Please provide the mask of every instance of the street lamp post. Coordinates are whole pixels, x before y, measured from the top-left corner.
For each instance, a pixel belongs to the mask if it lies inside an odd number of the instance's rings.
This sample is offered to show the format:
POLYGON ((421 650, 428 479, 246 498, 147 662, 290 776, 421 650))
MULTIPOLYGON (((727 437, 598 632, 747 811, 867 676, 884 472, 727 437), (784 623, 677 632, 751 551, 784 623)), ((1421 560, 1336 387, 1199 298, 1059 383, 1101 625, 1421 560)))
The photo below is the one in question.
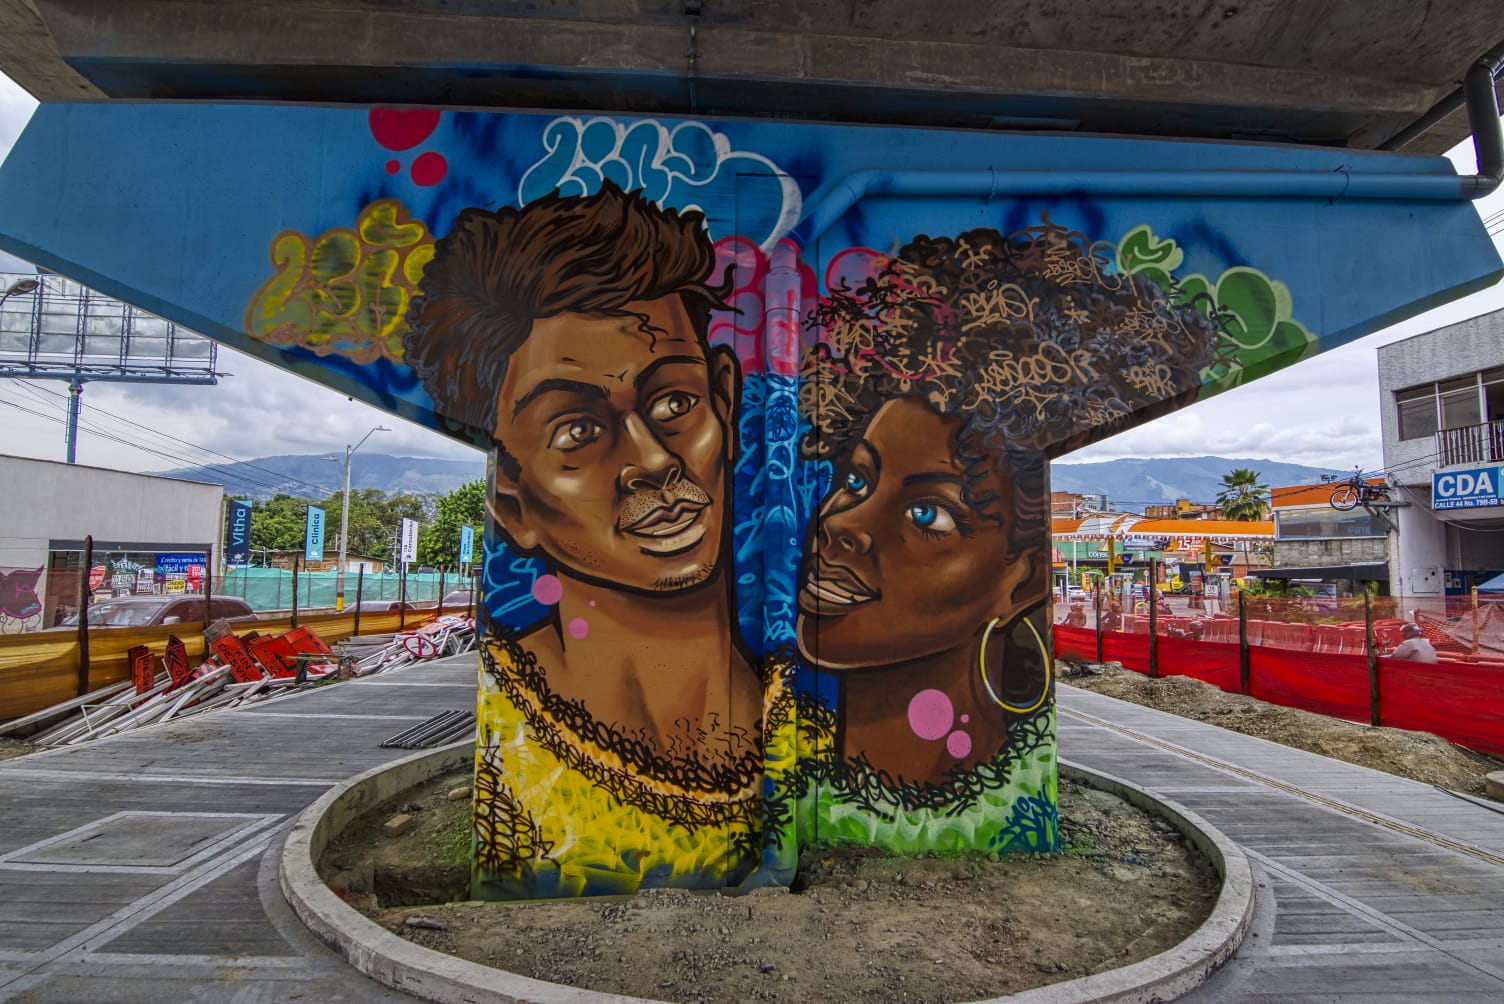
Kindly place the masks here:
POLYGON ((342 500, 342 511, 339 546, 339 557, 336 586, 336 609, 340 611, 344 610, 345 582, 347 559, 349 502, 351 461, 354 452, 359 449, 370 436, 379 431, 393 431, 385 427, 379 425, 369 431, 359 442, 352 446, 347 445, 344 464, 344 486, 342 500))
POLYGON ((34 291, 40 284, 39 280, 32 278, 25 278, 15 282, 0 295, 0 307, 10 296, 28 293, 34 291))

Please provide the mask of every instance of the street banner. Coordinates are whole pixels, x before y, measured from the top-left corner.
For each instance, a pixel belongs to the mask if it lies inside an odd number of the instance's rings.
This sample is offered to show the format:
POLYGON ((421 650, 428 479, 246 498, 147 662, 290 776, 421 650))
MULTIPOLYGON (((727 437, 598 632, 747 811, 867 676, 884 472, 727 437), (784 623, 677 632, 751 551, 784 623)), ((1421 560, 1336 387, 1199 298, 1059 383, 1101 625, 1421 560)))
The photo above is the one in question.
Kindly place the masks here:
POLYGON ((399 562, 405 564, 417 561, 418 527, 416 520, 403 518, 401 526, 399 562))
POLYGON ((305 548, 304 557, 305 561, 321 561, 324 556, 324 544, 325 512, 322 508, 315 506, 309 506, 307 510, 305 538, 305 548))
POLYGON ((252 504, 249 500, 233 499, 228 502, 228 518, 226 560, 230 566, 250 564, 251 539, 250 537, 252 504))
POLYGON ((472 563, 473 559, 474 539, 474 528, 468 525, 461 527, 458 559, 460 564, 465 565, 472 563))

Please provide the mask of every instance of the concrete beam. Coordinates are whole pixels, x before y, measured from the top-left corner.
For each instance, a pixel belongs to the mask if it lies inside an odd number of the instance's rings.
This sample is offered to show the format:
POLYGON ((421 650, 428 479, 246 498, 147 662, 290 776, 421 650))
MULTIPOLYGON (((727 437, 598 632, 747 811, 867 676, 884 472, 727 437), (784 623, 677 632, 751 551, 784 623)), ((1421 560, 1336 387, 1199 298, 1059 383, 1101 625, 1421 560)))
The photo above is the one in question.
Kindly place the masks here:
MULTIPOLYGON (((507 6, 470 0, 261 0, 231 4, 197 0, 0 0, 10 11, 38 12, 64 67, 9 61, 0 51, 0 65, 45 101, 66 97, 55 78, 84 79, 109 97, 437 103, 709 115, 750 115, 994 128, 1061 128, 1081 131, 1269 139, 1367 148, 1383 141, 1456 86, 1468 62, 1504 32, 1491 3, 1439 0, 1422 9, 1406 0, 1337 5, 1278 0, 1193 5, 1106 0, 1086 8, 1043 0, 1012 0, 982 5, 966 0, 863 0, 725 0, 706 3, 700 18, 686 17, 684 0, 544 0, 507 6), (697 25, 693 70, 689 59, 691 19, 697 25)), ((1447 122, 1425 144, 1453 143, 1464 131, 1447 122)))
POLYGON ((104 98, 104 93, 67 64, 60 55, 53 38, 32 0, 0 0, 0 68, 40 100, 71 101, 104 98))

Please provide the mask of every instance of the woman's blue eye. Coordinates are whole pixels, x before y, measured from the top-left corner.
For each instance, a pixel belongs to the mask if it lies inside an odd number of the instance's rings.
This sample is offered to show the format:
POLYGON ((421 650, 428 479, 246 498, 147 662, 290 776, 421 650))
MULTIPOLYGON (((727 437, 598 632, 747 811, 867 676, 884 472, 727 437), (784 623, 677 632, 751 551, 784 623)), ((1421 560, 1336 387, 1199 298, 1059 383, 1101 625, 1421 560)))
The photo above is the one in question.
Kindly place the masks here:
POLYGON ((944 504, 934 502, 921 502, 910 505, 906 511, 906 515, 919 531, 930 537, 942 537, 959 529, 956 519, 944 504))
POLYGON ((853 493, 860 493, 867 488, 867 482, 865 478, 858 473, 852 472, 846 475, 845 482, 846 490, 853 493))

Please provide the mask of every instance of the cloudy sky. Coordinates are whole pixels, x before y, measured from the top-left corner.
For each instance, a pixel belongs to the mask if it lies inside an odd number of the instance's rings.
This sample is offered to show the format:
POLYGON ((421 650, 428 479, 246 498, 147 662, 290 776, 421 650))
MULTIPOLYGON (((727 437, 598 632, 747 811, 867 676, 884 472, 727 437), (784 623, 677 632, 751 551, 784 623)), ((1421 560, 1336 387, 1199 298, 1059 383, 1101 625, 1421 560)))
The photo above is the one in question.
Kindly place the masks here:
MULTIPOLYGON (((375 435, 364 449, 400 455, 482 460, 478 452, 255 359, 221 347, 220 368, 229 373, 215 388, 93 383, 85 385, 78 462, 133 471, 160 470, 234 457, 241 459, 280 454, 338 453, 378 424, 393 430, 375 435), (282 420, 291 413, 301 416, 296 424, 282 420)), ((1381 467, 1376 349, 1382 344, 1504 307, 1503 283, 1246 386, 1061 459, 1071 463, 1119 458, 1204 455, 1275 460, 1346 470, 1357 464, 1370 471, 1381 467)), ((63 460, 66 386, 60 382, 0 380, 0 453, 63 460)), ((0 74, 0 152, 8 152, 36 104, 28 95, 0 74)), ((1484 218, 1504 210, 1504 192, 1476 204, 1484 218)), ((1461 171, 1475 170, 1471 148, 1463 145, 1451 154, 1461 171)), ((29 266, 0 253, 0 270, 31 271, 29 266)))

